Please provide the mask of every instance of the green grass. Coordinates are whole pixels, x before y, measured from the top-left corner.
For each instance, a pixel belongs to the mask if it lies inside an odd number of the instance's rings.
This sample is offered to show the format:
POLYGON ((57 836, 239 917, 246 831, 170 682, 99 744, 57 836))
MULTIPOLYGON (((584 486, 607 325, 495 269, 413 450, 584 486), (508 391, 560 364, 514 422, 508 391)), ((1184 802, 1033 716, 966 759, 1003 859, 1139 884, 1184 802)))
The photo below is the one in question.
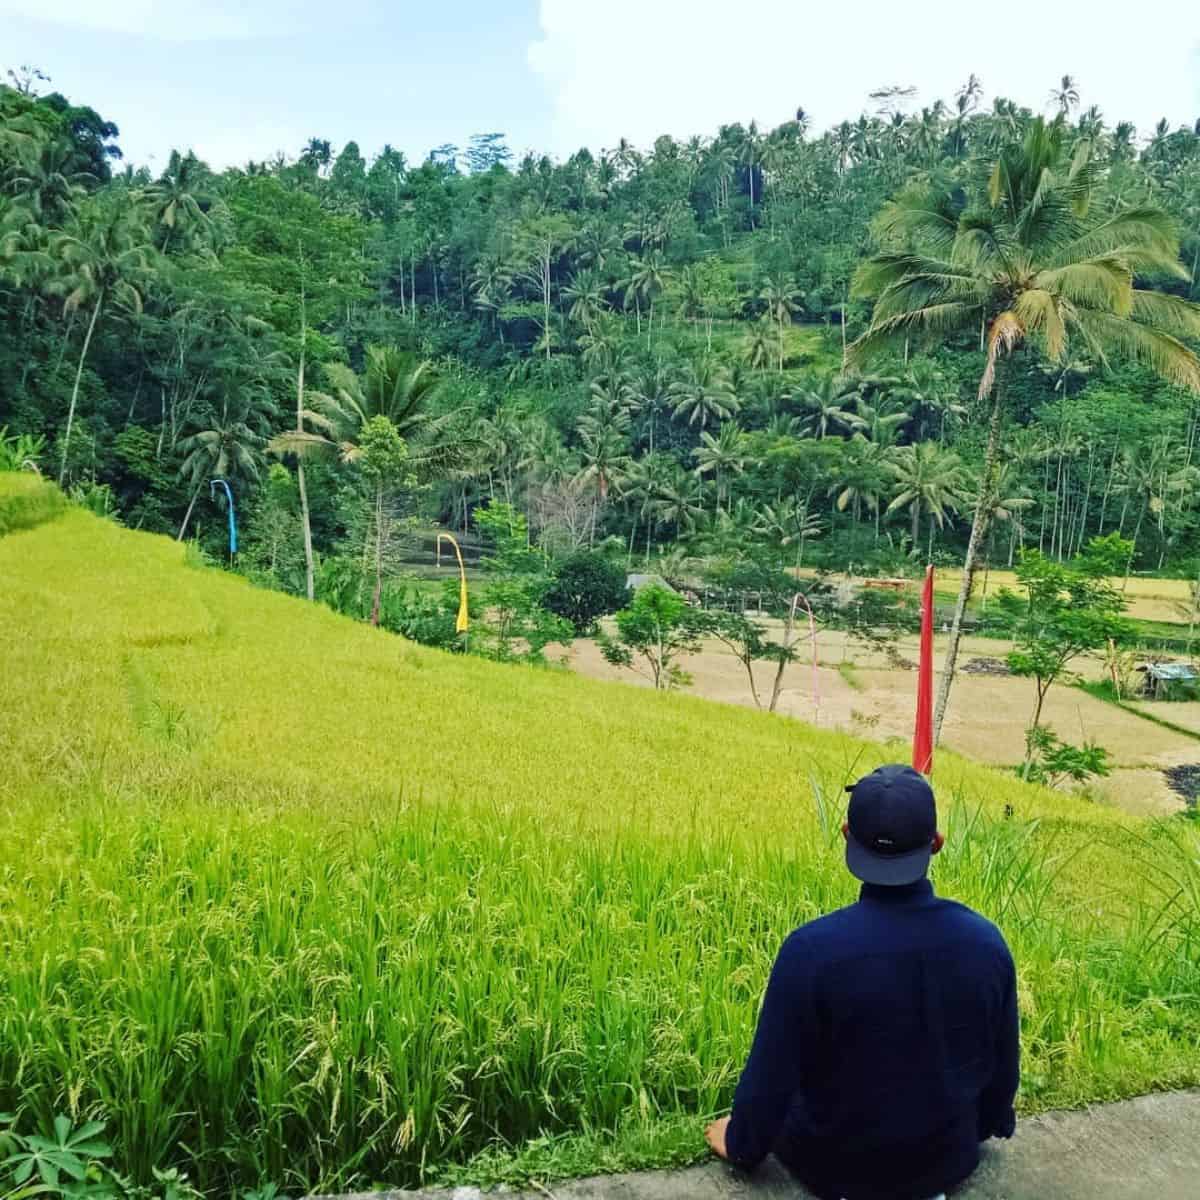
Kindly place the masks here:
MULTIPOLYGON (((6 831, 0 850, 0 1102, 30 1126, 60 1111, 107 1120, 121 1170, 146 1180, 152 1165, 180 1164, 214 1196, 270 1179, 298 1192, 446 1178, 494 1180, 683 1161, 701 1152, 700 1120, 729 1104, 773 954, 790 928, 855 896, 839 850, 844 782, 902 752, 743 708, 439 654, 217 571, 187 567, 183 547, 70 510, 58 520, 0 538, 0 641, 5 647, 0 706, 0 798, 6 831)), ((936 865, 937 888, 983 910, 1003 925, 1019 964, 1026 1067, 1020 1106, 1027 1112, 1200 1082, 1200 829, 1190 821, 1143 825, 1114 811, 1040 790, 946 754, 934 778, 951 843, 936 865)))
POLYGON ((862 692, 865 687, 858 673, 856 664, 848 660, 838 661, 836 669, 839 675, 849 688, 856 692, 862 692))
POLYGON ((66 498, 59 489, 36 474, 4 472, 0 489, 0 536, 21 529, 31 528, 60 514, 67 506, 66 498))
POLYGON ((1200 741, 1200 735, 1195 730, 1171 721, 1167 718, 1125 702, 1117 697, 1110 680, 1081 680, 1075 685, 1095 698, 1111 704, 1137 717, 1194 741, 1200 741))

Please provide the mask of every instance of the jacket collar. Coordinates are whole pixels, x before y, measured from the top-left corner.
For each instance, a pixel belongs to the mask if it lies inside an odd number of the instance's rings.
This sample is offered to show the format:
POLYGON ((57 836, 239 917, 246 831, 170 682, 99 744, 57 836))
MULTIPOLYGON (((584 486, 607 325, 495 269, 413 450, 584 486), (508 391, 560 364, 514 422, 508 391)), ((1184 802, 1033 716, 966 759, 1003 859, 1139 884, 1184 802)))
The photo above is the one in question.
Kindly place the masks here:
POLYGON ((861 887, 860 900, 889 904, 911 904, 932 898, 934 894, 932 884, 928 878, 922 878, 913 883, 900 886, 887 886, 865 883, 861 887))

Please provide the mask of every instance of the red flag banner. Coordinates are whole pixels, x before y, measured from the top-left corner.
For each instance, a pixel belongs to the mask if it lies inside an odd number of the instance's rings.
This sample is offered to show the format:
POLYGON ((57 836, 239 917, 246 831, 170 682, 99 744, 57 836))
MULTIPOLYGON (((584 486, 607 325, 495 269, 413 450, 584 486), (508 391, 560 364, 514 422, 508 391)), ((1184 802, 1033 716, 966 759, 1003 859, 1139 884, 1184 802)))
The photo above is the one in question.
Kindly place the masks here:
POLYGON ((933 631, 934 609, 934 568, 928 565, 922 594, 921 611, 921 625, 916 716, 913 740, 912 765, 915 770, 927 775, 931 772, 933 755, 933 631))

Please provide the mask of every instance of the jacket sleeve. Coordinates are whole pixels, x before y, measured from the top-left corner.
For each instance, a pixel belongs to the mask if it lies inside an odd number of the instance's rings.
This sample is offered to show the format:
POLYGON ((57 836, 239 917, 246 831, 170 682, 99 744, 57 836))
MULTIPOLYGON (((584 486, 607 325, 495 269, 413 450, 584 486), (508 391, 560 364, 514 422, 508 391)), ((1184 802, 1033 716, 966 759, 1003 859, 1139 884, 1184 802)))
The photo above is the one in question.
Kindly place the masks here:
POLYGON ((1007 976, 996 1035, 995 1069, 991 1081, 980 1097, 978 1137, 981 1141, 991 1137, 1010 1138, 1015 1130, 1015 1114, 1013 1105, 1019 1084, 1019 1016, 1017 1000, 1015 970, 1009 956, 1007 976))
POLYGON ((726 1146, 730 1161, 747 1169, 757 1166, 772 1149, 792 1105, 812 1043, 815 1015, 810 986, 796 944, 789 939, 776 958, 764 998, 751 1051, 736 1090, 731 1121, 726 1132, 726 1146))

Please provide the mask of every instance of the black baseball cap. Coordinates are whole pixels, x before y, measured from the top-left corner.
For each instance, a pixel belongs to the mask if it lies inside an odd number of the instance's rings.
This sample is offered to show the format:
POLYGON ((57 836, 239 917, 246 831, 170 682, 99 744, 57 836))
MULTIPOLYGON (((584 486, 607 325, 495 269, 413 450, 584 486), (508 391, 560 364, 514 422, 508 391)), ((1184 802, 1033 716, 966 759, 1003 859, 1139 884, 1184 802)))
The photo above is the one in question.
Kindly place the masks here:
POLYGON ((932 790, 926 778, 908 765, 893 764, 880 767, 846 788, 850 794, 846 851, 846 864, 851 873, 864 882, 887 886, 900 886, 917 881, 926 875, 932 854, 932 843, 937 831, 936 805, 932 790))

